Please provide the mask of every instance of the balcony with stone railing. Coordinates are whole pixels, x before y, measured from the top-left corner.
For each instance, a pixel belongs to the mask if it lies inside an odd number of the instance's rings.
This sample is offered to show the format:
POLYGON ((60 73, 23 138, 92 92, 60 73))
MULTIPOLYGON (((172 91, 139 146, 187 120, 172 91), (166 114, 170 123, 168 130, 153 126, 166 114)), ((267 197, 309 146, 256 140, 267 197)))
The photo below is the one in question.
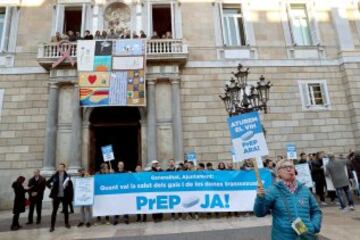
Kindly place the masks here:
MULTIPOLYGON (((176 63, 180 65, 184 65, 188 58, 188 49, 186 44, 182 40, 176 39, 152 39, 146 41, 146 56, 147 64, 165 63, 167 62, 176 63)), ((76 42, 62 42, 58 43, 44 43, 40 44, 38 49, 37 60, 41 66, 48 70, 52 68, 57 66, 64 67, 74 65, 76 64, 77 48, 76 42)))

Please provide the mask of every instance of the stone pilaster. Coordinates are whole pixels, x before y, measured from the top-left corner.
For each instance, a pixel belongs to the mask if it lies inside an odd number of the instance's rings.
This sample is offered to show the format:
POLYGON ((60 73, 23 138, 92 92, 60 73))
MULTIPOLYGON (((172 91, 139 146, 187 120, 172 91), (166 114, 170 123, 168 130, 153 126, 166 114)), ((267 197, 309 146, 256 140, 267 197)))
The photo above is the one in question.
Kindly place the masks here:
POLYGON ((45 142, 45 147, 43 163, 43 168, 42 170, 43 174, 51 174, 55 170, 56 162, 56 151, 57 131, 58 117, 59 95, 59 85, 55 82, 50 82, 49 91, 48 109, 47 122, 45 142))
POLYGON ((73 94, 72 115, 71 138, 71 142, 69 156, 69 172, 71 173, 75 173, 75 175, 80 167, 81 169, 82 163, 81 159, 82 155, 82 110, 80 106, 79 93, 79 85, 75 83, 73 86, 73 94))
POLYGON ((175 161, 178 162, 185 160, 184 159, 183 134, 182 125, 181 109, 180 90, 180 79, 173 79, 172 81, 171 79, 172 99, 172 110, 173 128, 172 126, 173 134, 173 145, 175 161))
POLYGON ((148 88, 147 91, 148 100, 147 103, 147 162, 151 162, 153 160, 157 159, 157 133, 156 112, 156 87, 155 80, 148 80, 147 83, 148 88))

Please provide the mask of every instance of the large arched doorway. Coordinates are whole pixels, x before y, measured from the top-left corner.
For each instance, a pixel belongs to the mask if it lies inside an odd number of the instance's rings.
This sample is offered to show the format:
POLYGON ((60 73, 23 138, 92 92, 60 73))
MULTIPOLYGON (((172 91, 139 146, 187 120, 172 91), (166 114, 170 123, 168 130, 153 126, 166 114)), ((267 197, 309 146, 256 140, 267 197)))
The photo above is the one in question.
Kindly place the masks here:
POLYGON ((135 107, 104 107, 100 108, 96 108, 91 112, 90 119, 90 156, 89 169, 93 172, 99 171, 99 167, 103 160, 101 149, 102 146, 111 144, 115 155, 115 160, 111 162, 113 169, 117 171, 117 162, 122 160, 125 164, 125 169, 128 171, 134 171, 137 164, 141 164, 141 143, 140 114, 139 109, 135 107))

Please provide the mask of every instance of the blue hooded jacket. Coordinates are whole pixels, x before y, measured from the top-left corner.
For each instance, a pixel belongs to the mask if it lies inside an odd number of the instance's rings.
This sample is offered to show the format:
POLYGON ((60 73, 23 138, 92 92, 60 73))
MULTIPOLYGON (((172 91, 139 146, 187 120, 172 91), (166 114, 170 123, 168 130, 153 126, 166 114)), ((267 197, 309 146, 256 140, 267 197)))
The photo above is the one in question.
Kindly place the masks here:
POLYGON ((314 197, 307 187, 298 182, 298 186, 295 192, 292 194, 281 180, 267 189, 264 196, 257 196, 255 201, 254 212, 257 217, 263 217, 270 213, 273 215, 272 232, 272 240, 286 240, 309 239, 316 239, 311 235, 320 232, 321 225, 322 213, 314 197), (296 233, 291 226, 292 222, 299 217, 307 227, 309 232, 309 237, 300 238, 296 233))

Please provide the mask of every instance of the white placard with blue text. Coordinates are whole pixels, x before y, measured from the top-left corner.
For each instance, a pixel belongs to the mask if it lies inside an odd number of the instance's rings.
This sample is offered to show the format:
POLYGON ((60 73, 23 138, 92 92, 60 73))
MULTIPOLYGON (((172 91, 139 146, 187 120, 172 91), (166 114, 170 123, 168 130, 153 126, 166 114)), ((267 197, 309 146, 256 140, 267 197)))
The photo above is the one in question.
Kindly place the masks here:
POLYGON ((93 205, 94 197, 94 177, 75 177, 74 180, 74 205, 77 206, 88 206, 93 205))
POLYGON ((247 159, 265 156, 268 155, 268 149, 262 129, 260 118, 258 112, 251 112, 249 113, 243 114, 231 117, 228 118, 228 123, 232 140, 233 145, 235 152, 235 162, 238 162, 247 159))
POLYGON ((294 144, 287 144, 287 159, 292 159, 290 160, 297 159, 296 145, 294 144))
POLYGON ((115 159, 114 154, 112 147, 112 145, 107 145, 102 147, 101 148, 102 152, 104 161, 107 162, 115 159))
POLYGON ((187 160, 192 162, 195 163, 197 162, 196 153, 193 151, 191 151, 186 154, 186 158, 187 160))

